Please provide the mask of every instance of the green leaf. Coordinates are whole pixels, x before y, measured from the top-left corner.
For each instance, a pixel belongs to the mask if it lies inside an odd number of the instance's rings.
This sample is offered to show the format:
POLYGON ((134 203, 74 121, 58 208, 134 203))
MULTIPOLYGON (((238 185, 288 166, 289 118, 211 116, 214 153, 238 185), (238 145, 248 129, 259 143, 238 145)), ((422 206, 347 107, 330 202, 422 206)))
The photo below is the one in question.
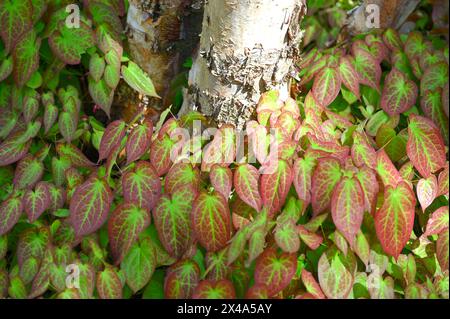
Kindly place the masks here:
POLYGON ((38 69, 39 65, 39 50, 41 43, 41 39, 36 37, 36 32, 33 30, 31 30, 19 41, 15 47, 13 52, 14 66, 13 74, 16 84, 20 87, 29 81, 34 72, 38 69))
POLYGON ((124 80, 134 89, 140 93, 146 95, 153 97, 159 98, 159 97, 155 90, 153 83, 146 73, 141 69, 138 65, 131 61, 129 61, 128 66, 122 66, 121 70, 124 80))
POLYGON ((418 90, 416 84, 412 81, 407 79, 407 77, 400 71, 394 68, 387 76, 385 80, 381 101, 381 108, 391 116, 394 116, 405 112, 415 105, 418 94, 418 90))
POLYGON ((32 26, 33 10, 33 6, 29 0, 4 0, 0 5, 0 35, 5 46, 6 53, 9 53, 10 51, 23 36, 32 26))
POLYGON ((122 284, 116 269, 108 265, 106 265, 105 269, 97 274, 96 285, 99 296, 102 299, 121 299, 123 295, 122 294, 122 284))

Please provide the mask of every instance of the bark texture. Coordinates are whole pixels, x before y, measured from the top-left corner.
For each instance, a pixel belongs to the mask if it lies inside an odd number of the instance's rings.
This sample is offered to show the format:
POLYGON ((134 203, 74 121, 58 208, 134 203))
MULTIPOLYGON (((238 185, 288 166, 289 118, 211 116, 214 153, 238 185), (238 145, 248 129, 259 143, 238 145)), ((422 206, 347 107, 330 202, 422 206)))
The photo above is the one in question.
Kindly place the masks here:
POLYGON ((300 29, 300 20, 306 12, 305 0, 209 0, 205 2, 202 31, 199 50, 189 76, 189 87, 185 95, 184 103, 180 113, 182 114, 192 109, 201 111, 205 115, 210 116, 219 123, 229 123, 242 127, 251 116, 257 103, 261 93, 269 89, 279 89, 287 98, 289 80, 293 65, 293 61, 298 57, 299 46, 302 36, 300 29))
POLYGON ((399 29, 420 2, 420 0, 364 0, 360 6, 351 11, 348 21, 348 29, 352 35, 353 34, 365 33, 371 30, 368 26, 367 21, 368 12, 366 10, 367 6, 374 4, 379 7, 379 14, 380 28, 383 29, 391 27, 395 29, 399 29))

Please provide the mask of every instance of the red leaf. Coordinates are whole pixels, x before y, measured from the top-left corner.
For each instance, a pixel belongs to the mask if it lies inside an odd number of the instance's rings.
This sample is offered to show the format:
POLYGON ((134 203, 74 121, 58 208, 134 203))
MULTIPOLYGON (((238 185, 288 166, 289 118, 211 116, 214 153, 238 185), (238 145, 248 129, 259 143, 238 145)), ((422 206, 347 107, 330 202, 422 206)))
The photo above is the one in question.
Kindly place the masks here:
POLYGON ((269 296, 274 296, 280 292, 288 286, 295 274, 297 267, 297 259, 296 254, 291 254, 285 253, 277 254, 276 250, 272 248, 268 248, 257 258, 254 275, 256 284, 262 284, 267 286, 269 296))
POLYGON ((377 154, 377 165, 376 169, 378 174, 383 182, 384 186, 389 186, 389 185, 394 187, 403 180, 400 174, 384 150, 385 149, 380 149, 377 154))
POLYGON ((426 230, 426 232, 422 235, 425 236, 429 236, 437 234, 439 234, 449 228, 449 207, 447 206, 443 206, 436 210, 430 217, 427 223, 426 230))
POLYGON ((212 281, 204 280, 199 283, 194 292, 192 298, 195 299, 236 299, 235 290, 233 284, 228 280, 212 281))
POLYGON ((376 232, 384 251, 395 258, 397 258, 409 239, 413 228, 416 201, 414 193, 410 187, 406 182, 401 182, 395 187, 388 185, 385 190, 384 202, 381 208, 375 215, 375 226, 376 232))
POLYGON ((223 195, 224 198, 228 201, 232 189, 233 183, 233 174, 230 168, 221 166, 216 164, 212 166, 210 173, 210 180, 212 185, 216 191, 223 195))
POLYGON ((18 221, 23 211, 23 202, 21 198, 14 194, 12 194, 0 204, 0 236, 4 235, 10 231, 18 221))
POLYGON ((191 163, 176 163, 171 167, 169 171, 165 177, 165 191, 169 193, 173 193, 177 191, 180 187, 187 186, 196 192, 198 192, 201 181, 200 173, 198 169, 193 167, 191 163))
POLYGON ((186 299, 191 297, 200 279, 200 269, 196 262, 189 260, 185 259, 178 262, 173 265, 167 270, 167 274, 164 286, 164 294, 166 298, 171 299, 186 299))
POLYGON ((106 128, 101 140, 99 150, 99 161, 107 158, 118 145, 120 145, 122 140, 125 135, 125 130, 126 126, 125 122, 121 120, 117 120, 109 124, 106 128))
POLYGON ((224 197, 220 194, 216 192, 209 194, 201 192, 194 202, 191 217, 192 227, 197 239, 203 247, 212 252, 220 250, 226 246, 231 237, 231 220, 228 205, 224 197))
POLYGON ((312 92, 316 100, 322 107, 326 107, 333 102, 339 93, 341 86, 341 78, 339 74, 335 68, 326 67, 319 72, 315 77, 314 83, 312 88, 312 92))
POLYGON ((330 207, 332 194, 335 187, 340 180, 342 175, 341 168, 339 161, 330 157, 325 158, 318 159, 318 164, 314 172, 312 180, 312 187, 311 191, 312 195, 312 206, 315 217, 330 207))
POLYGON ((133 128, 130 133, 127 140, 126 147, 127 161, 127 165, 137 160, 144 155, 146 151, 150 148, 151 144, 151 140, 153 132, 153 124, 151 120, 146 120, 142 125, 138 125, 133 128))
POLYGON ((30 223, 32 223, 38 219, 47 208, 49 208, 51 202, 50 195, 48 187, 48 184, 44 182, 39 182, 36 186, 34 191, 30 190, 26 191, 23 198, 24 208, 25 211, 28 216, 30 223))
POLYGON ((418 93, 418 89, 415 83, 407 78, 402 72, 394 68, 386 77, 380 103, 383 110, 391 116, 395 116, 407 111, 416 104, 418 93))
POLYGON ((302 269, 301 276, 302 281, 308 293, 309 293, 317 299, 326 299, 326 298, 321 289, 319 284, 317 282, 313 276, 311 272, 307 271, 306 269, 302 269))
POLYGON ((262 205, 262 200, 261 196, 259 192, 258 182, 260 177, 258 170, 253 166, 248 164, 244 164, 238 166, 235 172, 234 177, 234 184, 237 194, 242 200, 244 202, 257 211, 261 211, 262 205))
POLYGON ((172 164, 171 153, 175 144, 170 138, 167 134, 157 138, 153 143, 150 150, 150 161, 153 166, 158 174, 158 176, 162 176, 166 174, 169 170, 172 164))
POLYGON ((358 74, 354 68, 351 61, 352 57, 350 56, 344 56, 340 58, 339 65, 339 75, 343 84, 358 98, 360 97, 359 78, 358 74))

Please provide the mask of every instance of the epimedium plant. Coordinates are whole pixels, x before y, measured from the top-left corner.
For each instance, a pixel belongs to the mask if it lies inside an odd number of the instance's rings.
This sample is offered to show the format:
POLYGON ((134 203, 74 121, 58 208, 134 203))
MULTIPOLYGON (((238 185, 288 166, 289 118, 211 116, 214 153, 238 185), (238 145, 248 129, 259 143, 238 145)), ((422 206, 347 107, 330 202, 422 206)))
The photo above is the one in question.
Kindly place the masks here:
POLYGON ((324 51, 312 50, 303 57, 300 86, 306 94, 282 102, 276 90, 261 95, 254 119, 247 124, 245 137, 228 124, 215 131, 212 140, 202 134, 194 134, 196 123, 209 124, 197 111, 176 119, 166 110, 156 125, 140 113, 128 123, 121 119, 113 120, 105 127, 85 112, 85 100, 76 84, 66 81, 73 65, 80 64, 93 103, 109 115, 114 91, 121 77, 141 94, 156 96, 150 78, 123 55, 119 17, 126 12, 121 1, 84 1, 80 29, 70 29, 63 23, 68 15, 64 1, 30 1, 31 7, 22 6, 23 1, 7 1, 0 6, 0 22, 12 27, 2 29, 0 100, 1 111, 0 182, 0 297, 23 298, 202 298, 448 298, 448 81, 448 48, 442 48, 417 31, 402 37, 393 30, 357 36, 351 43, 324 51), (186 138, 180 137, 179 130, 194 133, 186 138), (26 15, 17 16, 21 10, 28 10, 26 15), (75 268, 79 276, 72 277, 75 268))

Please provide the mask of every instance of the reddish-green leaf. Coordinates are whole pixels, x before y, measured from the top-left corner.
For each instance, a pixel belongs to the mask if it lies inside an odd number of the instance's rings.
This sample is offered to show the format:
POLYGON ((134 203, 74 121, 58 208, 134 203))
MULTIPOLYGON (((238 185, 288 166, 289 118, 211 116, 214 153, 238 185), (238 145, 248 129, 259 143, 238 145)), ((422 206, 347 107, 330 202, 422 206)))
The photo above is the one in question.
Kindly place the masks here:
POLYGON ((285 202, 288 193, 293 181, 293 172, 291 167, 286 161, 282 160, 277 160, 276 163, 271 163, 275 166, 273 172, 264 172, 261 177, 260 186, 260 191, 263 205, 269 209, 269 215, 273 215, 281 209, 285 202))
POLYGON ((43 163, 33 156, 32 155, 28 155, 20 161, 17 165, 13 182, 17 189, 33 188, 36 183, 40 180, 42 176, 44 171, 44 167, 43 163))
POLYGON ((143 240, 135 243, 124 258, 121 264, 121 269, 123 270, 127 284, 132 290, 135 293, 145 287, 150 280, 154 272, 156 265, 156 255, 154 247, 149 237, 143 240))
POLYGON ((67 159, 76 167, 91 167, 95 165, 95 164, 90 161, 80 150, 71 144, 63 144, 61 143, 56 145, 56 150, 59 155, 63 158, 67 159))
POLYGON ((449 228, 449 208, 448 206, 444 206, 442 207, 441 207, 432 214, 429 219, 427 223, 426 230, 424 234, 424 236, 429 236, 437 234, 439 234, 449 228))
POLYGON ((385 186, 391 186, 395 187, 398 183, 402 181, 402 177, 384 150, 380 149, 377 153, 377 163, 376 170, 382 181, 385 186))
POLYGON ((132 129, 128 137, 126 147, 127 161, 127 165, 137 160, 145 154, 151 145, 151 139, 153 131, 153 126, 152 121, 146 120, 144 123, 136 126, 132 129))
POLYGON ((317 282, 313 276, 311 272, 307 271, 306 269, 302 269, 301 276, 302 281, 305 287, 307 292, 314 296, 314 298, 319 299, 326 299, 326 298, 321 289, 319 284, 317 282))
POLYGON ((247 204, 254 209, 259 212, 262 207, 262 200, 261 196, 259 192, 258 183, 260 177, 259 174, 258 169, 251 165, 247 164, 243 164, 238 166, 235 172, 234 177, 234 184, 236 192, 241 199, 247 204))
POLYGON ((384 202, 380 210, 375 213, 375 227, 378 239, 379 239, 384 251, 393 257, 397 258, 409 239, 411 234, 414 222, 414 212, 416 201, 414 193, 410 187, 406 182, 400 182, 396 187, 394 186, 388 185, 385 190, 384 202))
POLYGON ((203 150, 202 166, 201 167, 202 171, 209 171, 213 164, 217 164, 225 166, 229 166, 233 162, 236 157, 236 131, 234 126, 230 125, 223 125, 214 135, 212 142, 207 145, 203 150))
POLYGON ((164 185, 166 193, 174 193, 182 187, 187 186, 193 190, 197 191, 201 182, 200 179, 200 173, 198 169, 193 167, 191 163, 176 163, 171 167, 169 171, 165 177, 165 185, 164 185))
POLYGON ((145 161, 139 161, 133 170, 125 173, 122 178, 122 185, 123 195, 126 202, 132 203, 149 211, 151 211, 155 205, 161 193, 161 182, 154 169, 151 164, 145 161))
POLYGON ((44 132, 47 134, 56 121, 58 117, 58 109, 55 105, 51 104, 47 104, 46 106, 45 104, 44 119, 43 118, 44 126, 44 132))
POLYGON ((231 236, 231 221, 230 214, 227 202, 223 196, 217 192, 210 194, 203 192, 201 192, 194 202, 191 217, 192 228, 199 243, 209 251, 217 251, 226 246, 231 236))
POLYGON ((90 95, 96 104, 105 112, 108 117, 110 116, 110 111, 114 96, 114 92, 111 88, 110 89, 103 78, 97 82, 89 77, 88 80, 89 87, 88 87, 90 95))
POLYGON ((338 72, 339 70, 339 75, 343 84, 358 98, 360 97, 359 80, 359 76, 354 67, 351 61, 352 57, 348 56, 344 56, 340 58, 338 72))
POLYGON ((150 155, 150 161, 153 166, 156 170, 159 176, 165 175, 169 170, 171 166, 172 162, 171 157, 171 153, 173 150, 175 144, 166 133, 163 136, 159 137, 155 140, 151 146, 150 155))
POLYGON ((27 83, 31 77, 34 72, 38 69, 39 65, 39 50, 41 43, 41 39, 36 37, 36 33, 33 29, 25 34, 22 39, 18 42, 14 49, 13 55, 14 59, 14 67, 13 74, 16 84, 20 87, 27 83))
POLYGON ((166 298, 173 299, 186 299, 191 297, 200 279, 200 269, 198 265, 195 261, 185 259, 180 261, 173 265, 168 269, 164 287, 164 294, 166 298))
POLYGON ((449 163, 447 162, 445 167, 444 170, 439 173, 438 182, 438 194, 437 196, 445 195, 448 196, 449 194, 449 163))
POLYGON ((364 194, 364 211, 371 213, 375 209, 377 196, 379 191, 379 184, 376 177, 376 172, 368 167, 364 166, 357 172, 355 176, 358 180, 360 184, 364 194))
POLYGON ((274 296, 280 292, 288 286, 295 274, 297 267, 297 258, 295 254, 291 254, 285 253, 277 254, 276 250, 272 248, 268 248, 257 258, 254 275, 256 284, 262 284, 267 286, 269 296, 274 296))
POLYGON ((412 114, 409 119, 409 124, 408 128, 409 138, 407 144, 407 153, 415 168, 418 170, 422 177, 426 178, 446 165, 445 146, 439 130, 431 120, 414 114, 412 114))
POLYGON ((233 182, 233 174, 230 168, 222 166, 216 164, 211 167, 210 174, 210 180, 212 185, 216 191, 223 195, 223 196, 227 201, 232 190, 233 182))
POLYGON ((437 196, 438 188, 438 183, 437 179, 435 175, 431 175, 427 178, 423 178, 419 180, 416 187, 417 195, 420 204, 422 208, 423 212, 425 212, 426 208, 431 205, 431 204, 437 196))
POLYGON ((149 226, 151 219, 149 212, 137 206, 133 203, 125 203, 116 207, 108 221, 108 229, 109 239, 112 255, 116 264, 120 263, 140 234, 145 228, 149 226))
POLYGON ((296 226, 296 222, 292 219, 290 219, 278 225, 277 226, 274 231, 274 237, 275 241, 280 248, 285 252, 290 253, 294 253, 298 251, 300 247, 300 239, 297 230, 296 226))
POLYGON ((360 229, 363 220, 365 204, 363 191, 357 178, 352 178, 344 177, 336 186, 331 199, 331 209, 333 220, 337 228, 344 236, 351 245, 353 243, 356 235, 360 229))
POLYGON ((449 124, 448 115, 445 114, 442 103, 442 98, 441 96, 443 93, 441 89, 437 89, 436 91, 426 91, 423 95, 421 99, 421 107, 425 114, 439 127, 443 137, 448 144, 449 138, 449 127, 448 129, 449 124))
POLYGON ((20 1, 18 0, 4 0, 0 5, 0 35, 4 44, 6 53, 8 53, 23 36, 32 26, 33 10, 33 6, 29 0, 20 1))
POLYGON ((356 254, 363 262, 366 266, 369 264, 370 252, 370 245, 362 231, 359 231, 357 235, 354 243, 352 248, 353 250, 356 254))
POLYGON ((312 180, 312 187, 311 191, 312 197, 312 206, 314 215, 318 215, 330 207, 332 194, 335 187, 340 180, 342 175, 341 168, 339 161, 330 157, 325 158, 318 159, 318 164, 314 172, 312 180))
POLYGON ((70 143, 75 137, 75 133, 77 128, 78 122, 78 114, 73 114, 69 112, 64 111, 59 114, 58 126, 61 134, 64 138, 67 143, 70 143))
POLYGON ((12 228, 18 221, 23 211, 23 203, 22 198, 14 194, 10 196, 0 204, 0 236, 5 234, 9 232, 12 228))
POLYGON ((190 220, 190 214, 192 209, 192 205, 196 194, 195 194, 189 186, 185 186, 176 189, 172 194, 165 194, 161 196, 153 210, 153 216, 160 240, 163 246, 172 257, 181 258, 187 251, 192 241, 192 234, 190 220))
POLYGON ((301 239, 301 241, 305 243, 310 249, 315 250, 322 244, 323 240, 322 236, 319 235, 309 230, 305 227, 302 225, 297 225, 297 231, 301 239))
POLYGON ((356 71, 359 75, 360 83, 368 86, 378 90, 382 71, 379 63, 375 60, 371 54, 361 49, 356 49, 354 53, 354 66, 356 71))
POLYGON ((319 260, 318 267, 318 279, 323 292, 329 299, 346 299, 350 294, 353 285, 356 268, 356 261, 352 253, 350 252, 345 256, 333 246, 330 249, 323 253, 319 260))
POLYGON ((394 68, 386 77, 381 99, 381 106, 384 111, 390 115, 393 116, 400 114, 409 110, 416 102, 418 94, 418 90, 416 84, 410 80, 400 71, 394 68))
POLYGON ((102 299, 122 299, 122 284, 118 274, 116 270, 112 267, 107 265, 103 271, 97 273, 96 285, 99 296, 102 299))
POLYGON ((107 219, 111 203, 113 199, 113 195, 108 185, 105 180, 94 177, 91 177, 76 189, 70 201, 70 213, 69 222, 74 228, 77 236, 83 236, 93 233, 101 227, 107 219))
POLYGON ((448 82, 448 64, 444 62, 436 64, 425 70, 423 75, 421 79, 420 88, 421 96, 427 91, 434 91, 439 88, 443 88, 448 82))
POLYGON ((22 158, 27 154, 33 140, 23 141, 22 132, 17 132, 17 133, 9 137, 0 144, 0 166, 5 166, 14 163, 22 158))
POLYGON ((125 135, 125 129, 126 125, 123 120, 118 120, 113 122, 107 126, 101 140, 99 150, 99 161, 100 161, 106 158, 111 154, 115 147, 121 143, 123 138, 125 135))
POLYGON ((316 100, 322 107, 326 107, 333 102, 339 93, 341 86, 341 78, 338 72, 335 68, 326 67, 319 72, 315 77, 314 83, 312 88, 312 92, 316 100))
POLYGON ((247 290, 245 297, 247 299, 269 299, 268 290, 268 289, 265 285, 261 284, 255 284, 247 290))
POLYGON ((446 229, 446 230, 440 233, 437 240, 436 245, 436 255, 442 270, 444 272, 449 270, 449 229, 446 229))
POLYGON ((415 58, 419 58, 429 49, 431 49, 431 43, 428 43, 424 41, 422 33, 421 33, 417 31, 413 31, 408 34, 408 37, 405 43, 405 52, 410 60, 412 60, 415 58))
POLYGON ((206 280, 200 281, 193 294, 192 299, 232 299, 236 298, 235 289, 232 283, 228 280, 224 279, 219 281, 212 281, 206 280))
POLYGON ((24 208, 29 220, 31 224, 38 219, 46 209, 50 207, 51 200, 49 191, 48 184, 44 182, 39 182, 36 186, 34 190, 29 190, 25 192, 23 199, 24 204, 24 208))
POLYGON ((308 206, 311 201, 311 187, 312 175, 316 164, 316 160, 311 156, 304 155, 306 157, 297 159, 294 163, 293 168, 293 173, 294 175, 293 182, 298 198, 304 201, 305 206, 308 206))
POLYGON ((374 169, 376 165, 376 152, 374 148, 370 145, 366 136, 356 130, 353 134, 353 138, 354 142, 351 151, 352 158, 356 166, 360 167, 364 165, 370 168, 374 169))
POLYGON ((393 51, 399 49, 397 50, 401 50, 403 46, 400 38, 398 33, 395 29, 389 28, 384 32, 383 36, 383 40, 386 45, 389 49, 393 51))

